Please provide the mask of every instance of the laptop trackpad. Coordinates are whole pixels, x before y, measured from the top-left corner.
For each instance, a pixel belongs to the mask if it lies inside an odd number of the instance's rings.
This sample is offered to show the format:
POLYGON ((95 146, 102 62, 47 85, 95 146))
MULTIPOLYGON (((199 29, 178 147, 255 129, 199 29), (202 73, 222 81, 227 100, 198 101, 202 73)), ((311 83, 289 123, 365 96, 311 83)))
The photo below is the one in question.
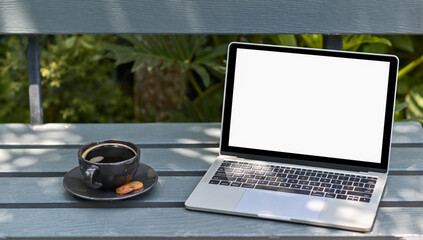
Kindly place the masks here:
POLYGON ((297 194, 290 194, 279 192, 275 192, 255 190, 247 189, 240 201, 234 209, 239 212, 256 214, 260 217, 274 217, 287 220, 292 219, 296 219, 317 220, 326 200, 323 198, 297 194))

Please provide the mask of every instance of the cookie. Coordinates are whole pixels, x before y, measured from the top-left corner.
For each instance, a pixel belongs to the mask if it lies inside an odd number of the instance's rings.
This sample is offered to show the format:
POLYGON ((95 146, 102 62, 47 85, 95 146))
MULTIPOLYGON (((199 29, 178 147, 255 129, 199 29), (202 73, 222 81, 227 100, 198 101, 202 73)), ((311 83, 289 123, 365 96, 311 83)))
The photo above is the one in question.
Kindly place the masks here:
POLYGON ((143 183, 139 181, 134 181, 123 185, 115 189, 116 194, 122 195, 127 194, 135 190, 138 190, 143 188, 143 183))

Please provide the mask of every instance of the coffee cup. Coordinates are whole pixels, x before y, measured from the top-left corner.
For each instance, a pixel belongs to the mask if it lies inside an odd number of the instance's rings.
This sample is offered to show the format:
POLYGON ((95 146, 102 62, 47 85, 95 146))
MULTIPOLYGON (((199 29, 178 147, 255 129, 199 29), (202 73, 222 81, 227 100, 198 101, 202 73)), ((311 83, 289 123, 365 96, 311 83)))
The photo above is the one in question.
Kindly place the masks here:
POLYGON ((140 150, 138 146, 130 142, 118 140, 103 140, 87 143, 81 146, 78 151, 78 157, 80 169, 84 177, 84 182, 87 187, 95 189, 104 188, 115 188, 130 182, 137 171, 140 158, 140 150))

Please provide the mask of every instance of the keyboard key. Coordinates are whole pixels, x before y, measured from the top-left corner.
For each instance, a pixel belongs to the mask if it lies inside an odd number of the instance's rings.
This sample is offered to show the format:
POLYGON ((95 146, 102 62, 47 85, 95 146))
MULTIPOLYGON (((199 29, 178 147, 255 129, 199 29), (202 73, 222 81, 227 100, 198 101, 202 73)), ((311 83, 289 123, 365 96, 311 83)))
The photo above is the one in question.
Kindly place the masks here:
POLYGON ((364 187, 364 183, 355 182, 354 181, 353 186, 360 187, 364 187))
POLYGON ((347 200, 358 201, 359 199, 359 197, 357 196, 349 196, 348 195, 347 200))
POLYGON ((292 188, 299 189, 303 186, 298 184, 297 184, 293 184, 289 187, 292 188))
POLYGON ((239 168, 243 165, 239 164, 235 164, 235 163, 230 166, 233 168, 239 168))
POLYGON ((344 190, 335 190, 335 193, 340 194, 345 194, 348 192, 344 190))
POLYGON ((371 194, 367 193, 359 192, 351 191, 347 191, 347 194, 350 195, 359 196, 365 198, 370 198, 371 196, 371 194))
POLYGON ((325 192, 330 193, 335 193, 335 189, 331 189, 327 188, 323 191, 325 192))
POLYGON ((263 176, 255 176, 255 179, 262 180, 263 180, 267 177, 263 176))
POLYGON ((360 198, 360 200, 358 201, 363 202, 368 202, 366 203, 370 202, 370 198, 360 198))
POLYGON ((286 178, 278 178, 277 181, 280 182, 287 182, 288 179, 286 178))
POLYGON ((273 186, 279 186, 280 183, 276 182, 269 182, 268 185, 273 186))
POLYGON ((229 186, 230 184, 230 182, 226 181, 221 181, 220 184, 221 185, 229 186))
POLYGON ((322 192, 316 191, 312 191, 310 195, 313 196, 323 197, 324 195, 324 193, 322 192))
POLYGON ((215 173, 215 176, 227 176, 227 173, 223 171, 219 171, 215 173))
POLYGON ((310 182, 309 185, 314 186, 320 186, 320 183, 318 182, 310 182))
POLYGON ((266 177, 265 180, 271 181, 275 181, 278 179, 275 177, 266 177))
POLYGON ((313 190, 316 191, 320 191, 320 192, 324 191, 324 188, 320 187, 313 187, 313 190))
POLYGON ((287 183, 281 183, 280 186, 283 187, 289 188, 291 184, 287 183))
POLYGON ((343 186, 341 185, 337 185, 333 184, 331 188, 336 189, 343 189, 343 186))
POLYGON ((239 182, 245 182, 248 180, 244 178, 237 178, 236 181, 239 182))
POLYGON ((241 185, 241 183, 235 182, 234 182, 229 185, 235 187, 240 187, 241 185))
POLYGON ((290 174, 286 177, 292 179, 296 179, 297 177, 297 175, 290 174))
POLYGON ((210 180, 209 183, 212 184, 218 184, 221 182, 218 180, 210 180))
POLYGON ((235 178, 242 177, 245 175, 242 173, 235 173, 231 175, 233 176, 231 177, 237 177, 235 178))
POLYGON ((319 186, 323 187, 327 187, 328 188, 332 186, 332 184, 328 183, 321 183, 321 185, 319 186))
POLYGON ((309 180, 309 177, 305 176, 298 176, 298 179, 301 180, 309 180))
POLYGON ((343 182, 340 180, 331 180, 331 183, 334 184, 340 184, 343 182))
POLYGON ((376 180, 366 179, 361 179, 360 182, 365 183, 367 183, 376 184, 376 180))
POLYGON ((213 178, 211 179, 216 180, 221 180, 226 181, 229 179, 225 176, 213 176, 213 178))
POLYGON ((355 188, 351 186, 343 186, 343 189, 346 190, 352 190, 355 188))
POLYGON ((251 184, 245 183, 241 185, 241 187, 248 188, 254 188, 254 184, 251 184))
POLYGON ((349 181, 345 182, 344 184, 344 182, 341 184, 351 186, 353 185, 353 182, 349 181))
POLYGON ((365 183, 364 188, 367 188, 374 189, 375 185, 370 184, 366 184, 365 183))
POLYGON ((373 189, 367 188, 356 187, 355 186, 354 191, 358 192, 369 193, 373 193, 373 189))
POLYGON ((347 195, 338 194, 336 197, 338 199, 347 199, 347 195))
POLYGON ((270 182, 266 180, 260 180, 260 182, 259 180, 257 184, 259 184, 266 185, 270 182))
POLYGON ((290 179, 286 182, 291 183, 298 183, 298 180, 294 179, 290 179))
POLYGON ((326 178, 327 176, 327 174, 319 173, 315 175, 317 176, 315 177, 326 178))
POLYGON ((336 196, 336 194, 332 193, 327 193, 326 192, 325 197, 330 198, 335 198, 336 196))
POLYGON ((302 186, 301 189, 308 190, 312 190, 313 187, 311 186, 302 186))
POLYGON ((249 179, 245 182, 251 184, 255 184, 259 181, 254 179, 253 179, 249 179))
POLYGON ((320 182, 326 183, 330 183, 331 180, 326 178, 322 178, 324 179, 320 179, 320 182))
POLYGON ((316 177, 309 177, 309 180, 312 181, 319 181, 320 179, 316 177))
POLYGON ((309 184, 309 181, 304 180, 300 180, 298 183, 298 184, 307 185, 309 184))
POLYGON ((283 192, 292 193, 308 195, 310 194, 310 191, 299 189, 290 188, 278 187, 271 186, 265 185, 258 185, 254 188, 258 189, 269 190, 283 192))
POLYGON ((270 177, 275 177, 276 175, 276 173, 268 172, 267 173, 266 171, 265 176, 270 177))

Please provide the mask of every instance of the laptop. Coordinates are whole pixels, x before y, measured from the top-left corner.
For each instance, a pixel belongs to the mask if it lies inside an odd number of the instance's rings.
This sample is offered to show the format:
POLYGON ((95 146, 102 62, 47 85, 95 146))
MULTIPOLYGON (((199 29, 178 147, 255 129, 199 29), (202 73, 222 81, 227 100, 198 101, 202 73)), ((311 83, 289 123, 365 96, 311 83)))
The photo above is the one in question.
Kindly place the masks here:
POLYGON ((220 153, 185 203, 187 209, 317 225, 367 232, 371 230, 386 182, 389 162, 398 66, 397 56, 376 54, 243 43, 236 42, 229 45, 228 53, 220 145, 220 153))

